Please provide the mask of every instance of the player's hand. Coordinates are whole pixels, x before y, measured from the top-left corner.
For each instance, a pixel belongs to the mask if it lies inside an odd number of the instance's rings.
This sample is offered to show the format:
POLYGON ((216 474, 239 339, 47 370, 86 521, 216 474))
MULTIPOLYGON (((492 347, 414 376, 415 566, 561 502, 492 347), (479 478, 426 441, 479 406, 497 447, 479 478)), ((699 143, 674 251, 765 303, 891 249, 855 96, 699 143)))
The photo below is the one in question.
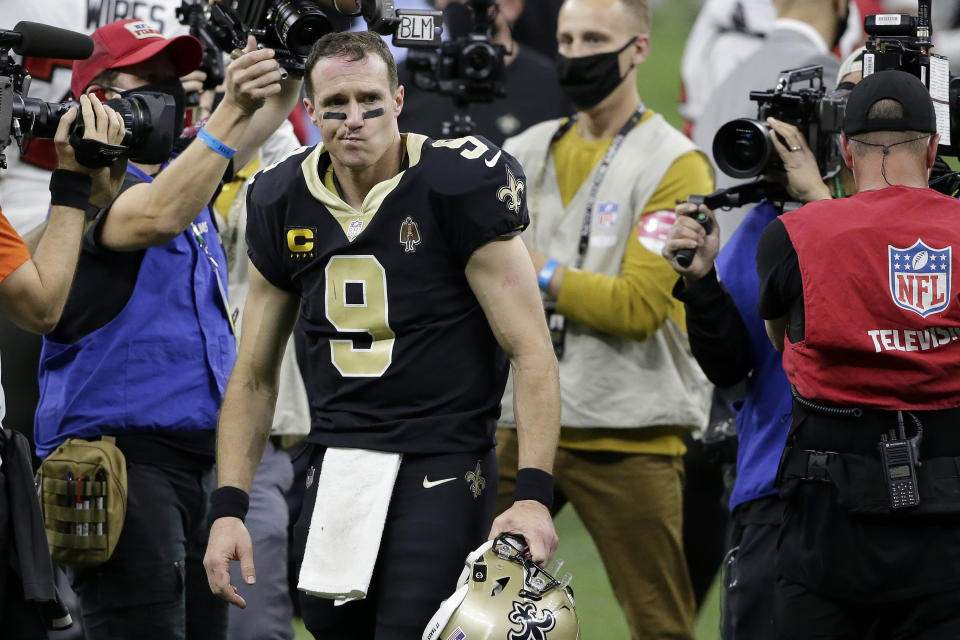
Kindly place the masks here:
POLYGON ((238 517, 220 517, 211 526, 209 539, 203 562, 211 591, 219 597, 241 608, 246 608, 246 602, 239 594, 236 586, 230 584, 230 562, 236 560, 240 562, 241 571, 244 581, 250 585, 255 584, 255 568, 253 558, 252 543, 249 533, 244 524, 238 517))
MULTIPOLYGON (((802 133, 793 125, 768 116, 766 122, 776 134, 769 136, 783 163, 786 174, 786 187, 789 194, 801 202, 810 202, 832 197, 822 179, 817 162, 802 133)), ((777 181, 783 182, 782 176, 777 181)))
POLYGON ((522 536, 528 545, 532 559, 539 564, 544 564, 552 558, 558 546, 558 539, 551 515, 547 507, 535 500, 522 500, 515 503, 494 520, 488 539, 493 539, 502 533, 510 533, 522 536))
POLYGON ((719 251, 719 226, 712 211, 705 206, 691 203, 682 203, 676 208, 677 219, 669 231, 661 252, 676 272, 685 278, 688 284, 693 282, 708 274, 713 267, 714 261, 719 251), (683 267, 677 262, 676 251, 687 248, 696 250, 693 259, 689 267, 683 267), (708 235, 702 225, 691 217, 699 211, 711 217, 713 224, 712 232, 708 235))
POLYGON ((265 104, 267 98, 280 93, 282 76, 279 65, 274 58, 274 50, 267 48, 258 50, 254 36, 248 36, 247 46, 242 55, 230 63, 225 72, 225 88, 224 103, 233 105, 247 115, 251 115, 265 104))

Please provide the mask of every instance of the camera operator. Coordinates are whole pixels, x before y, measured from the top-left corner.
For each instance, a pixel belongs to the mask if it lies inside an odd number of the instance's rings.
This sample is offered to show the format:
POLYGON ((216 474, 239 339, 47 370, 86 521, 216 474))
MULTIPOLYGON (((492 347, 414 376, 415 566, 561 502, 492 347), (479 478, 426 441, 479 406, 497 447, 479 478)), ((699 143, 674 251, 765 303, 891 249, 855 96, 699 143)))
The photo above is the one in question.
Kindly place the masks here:
MULTIPOLYGON (((250 37, 246 51, 227 67, 224 98, 185 152, 160 165, 128 164, 123 191, 99 216, 85 237, 76 279, 60 323, 44 343, 39 370, 41 394, 35 422, 37 453, 42 459, 66 439, 113 435, 128 464, 128 503, 122 532, 112 557, 103 565, 73 571, 88 638, 224 638, 227 608, 208 593, 201 561, 207 533, 206 506, 212 482, 216 419, 225 384, 235 358, 235 343, 226 298, 226 268, 223 252, 208 205, 230 165, 242 167, 284 119, 298 97, 299 81, 283 82, 272 49, 258 49, 250 37)), ((74 65, 71 87, 75 95, 93 94, 113 98, 148 89, 172 95, 179 111, 171 121, 174 137, 182 126, 183 88, 178 78, 194 70, 201 60, 201 45, 192 35, 168 39, 142 22, 129 20, 109 24, 93 32, 93 56, 74 65)))
MULTIPOLYGON (((144 20, 167 37, 186 31, 177 23, 175 11, 183 0, 149 0, 134 2, 110 0, 91 0, 87 2, 56 0, 4 0, 5 15, 88 34, 98 27, 122 19, 144 20)), ((8 169, 0 172, 0 202, 4 202, 4 213, 30 246, 29 233, 44 222, 50 200, 47 188, 51 172, 58 165, 53 140, 35 137, 25 144, 22 153, 15 146, 6 150, 8 169)), ((60 104, 70 98, 71 59, 24 56, 22 63, 31 76, 29 97, 60 104)), ((2 383, 8 391, 7 417, 9 425, 30 435, 39 393, 36 376, 13 376, 11 368, 3 374, 2 383)), ((17 370, 36 369, 42 345, 40 338, 20 330, 4 318, 0 318, 0 348, 7 362, 16 364, 17 370)))
MULTIPOLYGON (((78 163, 69 141, 70 129, 78 115, 77 107, 73 107, 61 117, 55 139, 58 167, 50 179, 51 205, 48 223, 32 255, 4 215, 0 214, 0 312, 12 319, 18 326, 35 333, 44 334, 53 330, 60 318, 72 283, 84 225, 84 213, 89 207, 105 207, 120 189, 125 162, 118 161, 108 168, 92 169, 78 163)), ((84 97, 80 102, 80 115, 84 124, 84 138, 117 145, 123 138, 125 129, 121 116, 94 96, 84 97)), ((0 400, 0 419, 4 416, 0 400)))
MULTIPOLYGON (((774 483, 787 432, 791 398, 780 355, 769 343, 756 307, 758 283, 754 257, 762 229, 782 212, 781 206, 765 200, 752 209, 724 247, 719 251, 720 224, 703 204, 698 209, 712 218, 713 228, 709 234, 690 216, 698 211, 697 205, 685 204, 677 208, 678 217, 662 252, 680 276, 672 294, 684 303, 692 353, 709 379, 721 389, 746 381, 744 398, 736 413, 738 448, 737 475, 729 503, 732 518, 727 547, 722 637, 726 640, 748 640, 772 638, 773 590, 777 575, 773 566, 782 508, 774 483), (697 249, 690 266, 680 267, 675 252, 684 248, 697 249)), ((825 185, 814 156, 798 128, 771 118, 767 122, 784 140, 771 138, 786 171, 770 177, 784 185, 794 201, 809 202, 831 197, 831 186, 838 197, 849 190, 843 184, 852 177, 848 170, 825 185)), ((838 85, 859 82, 862 50, 851 55, 841 68, 838 85)))
MULTIPOLYGON (((50 179, 51 207, 48 226, 32 256, 6 217, 0 212, 0 312, 27 330, 39 333, 50 331, 57 323, 67 299, 77 263, 87 208, 105 206, 117 193, 121 185, 125 161, 119 160, 110 168, 91 169, 78 163, 69 140, 70 131, 79 114, 75 106, 61 116, 55 138, 58 166, 50 179)), ((11 551, 9 557, 0 558, 0 626, 10 638, 47 638, 46 627, 50 622, 46 605, 58 600, 36 495, 29 445, 25 437, 0 426, 0 484, 7 486, 0 494, 0 548, 11 551), (41 539, 24 544, 37 531, 41 539)), ((80 100, 79 117, 84 121, 84 138, 108 144, 121 143, 125 129, 121 116, 92 96, 80 100)), ((4 394, 0 386, 0 423, 5 415, 4 394)), ((33 374, 19 370, 20 376, 33 374)))
POLYGON ((958 576, 960 572, 960 488, 957 475, 960 362, 955 351, 960 311, 951 288, 960 202, 926 187, 939 142, 934 107, 924 84, 908 73, 887 70, 870 75, 853 89, 846 104, 842 141, 844 160, 853 172, 859 193, 849 198, 812 203, 772 221, 761 235, 757 251, 759 310, 773 345, 783 350, 783 365, 794 392, 791 425, 777 481, 786 503, 777 552, 778 580, 774 597, 775 623, 780 639, 869 636, 949 639, 960 635, 958 576))
MULTIPOLYGON (((504 46, 507 52, 504 58, 504 78, 505 97, 486 103, 471 104, 469 114, 476 125, 475 134, 481 135, 501 146, 507 137, 514 135, 539 122, 569 115, 574 108, 558 84, 553 62, 539 53, 513 40, 511 28, 524 9, 524 0, 496 0, 493 42, 504 46)), ((455 107, 450 97, 423 90, 415 85, 407 68, 405 64, 399 68, 399 80, 405 88, 406 107, 398 120, 403 130, 421 132, 434 138, 442 137, 442 123, 454 121, 455 107)), ((467 12, 466 6, 457 6, 466 0, 441 0, 435 4, 438 9, 445 9, 445 14, 467 12)), ((463 34, 464 28, 448 22, 448 28, 453 38, 463 34)))
MULTIPOLYGON (((141 2, 117 2, 113 0, 91 0, 87 3, 56 0, 9 0, 5 5, 19 20, 33 21, 86 34, 101 26, 123 19, 137 19, 145 22, 167 37, 184 34, 186 29, 177 23, 175 10, 184 0, 148 0, 141 2)), ((7 215, 16 230, 23 235, 44 221, 38 209, 46 206, 49 201, 46 185, 56 164, 56 156, 52 141, 45 139, 32 139, 22 152, 14 148, 7 153, 9 169, 0 175, 0 196, 6 204, 7 215)), ((21 62, 31 75, 29 96, 51 102, 64 102, 70 98, 71 60, 25 56, 21 62)))
MULTIPOLYGON (((771 24, 763 44, 726 76, 703 103, 710 106, 698 118, 693 129, 693 142, 708 152, 716 167, 716 160, 713 155, 713 141, 716 133, 724 123, 739 117, 752 117, 756 112, 756 104, 749 99, 750 91, 768 82, 775 82, 781 71, 807 65, 819 65, 823 67, 823 78, 832 78, 837 71, 841 62, 829 52, 839 42, 845 30, 849 8, 847 0, 775 0, 777 19, 771 24)), ((724 216, 727 229, 731 234, 748 210, 740 208, 724 216)), ((717 177, 717 188, 723 188, 742 182, 720 172, 717 177)))

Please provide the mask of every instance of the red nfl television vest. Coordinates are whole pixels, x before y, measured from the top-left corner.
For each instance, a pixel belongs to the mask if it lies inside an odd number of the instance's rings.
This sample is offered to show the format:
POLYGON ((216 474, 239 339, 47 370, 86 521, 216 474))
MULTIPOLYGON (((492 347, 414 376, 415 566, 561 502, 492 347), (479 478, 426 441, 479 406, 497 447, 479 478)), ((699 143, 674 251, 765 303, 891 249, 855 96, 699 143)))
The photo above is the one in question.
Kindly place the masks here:
POLYGON ((862 192, 848 199, 814 202, 781 217, 797 253, 803 286, 805 337, 795 344, 786 339, 783 360, 788 378, 802 396, 842 406, 856 406, 889 410, 926 410, 960 407, 960 302, 951 277, 960 264, 960 201, 930 189, 901 186, 862 192))

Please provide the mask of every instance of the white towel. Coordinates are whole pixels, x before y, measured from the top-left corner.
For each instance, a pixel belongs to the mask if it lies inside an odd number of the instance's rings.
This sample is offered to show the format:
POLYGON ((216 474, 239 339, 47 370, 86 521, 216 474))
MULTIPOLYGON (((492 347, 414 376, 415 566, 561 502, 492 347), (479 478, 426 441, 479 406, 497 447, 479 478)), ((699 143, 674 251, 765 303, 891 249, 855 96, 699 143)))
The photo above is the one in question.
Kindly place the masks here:
POLYGON ((401 454, 356 449, 328 448, 324 454, 318 480, 317 497, 311 518, 304 556, 299 576, 298 589, 312 595, 335 600, 337 605, 365 598, 377 557, 388 509, 401 460, 401 454))

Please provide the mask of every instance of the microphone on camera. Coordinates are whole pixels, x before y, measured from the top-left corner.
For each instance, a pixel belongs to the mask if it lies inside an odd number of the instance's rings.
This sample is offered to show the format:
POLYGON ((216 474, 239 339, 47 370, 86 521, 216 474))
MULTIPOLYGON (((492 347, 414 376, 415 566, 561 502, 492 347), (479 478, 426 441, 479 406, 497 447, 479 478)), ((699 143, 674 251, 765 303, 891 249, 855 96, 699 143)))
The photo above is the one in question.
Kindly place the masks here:
POLYGON ((89 58, 94 48, 93 40, 87 35, 34 22, 20 21, 12 30, 0 30, 0 46, 12 48, 15 53, 25 56, 81 60, 89 58))

